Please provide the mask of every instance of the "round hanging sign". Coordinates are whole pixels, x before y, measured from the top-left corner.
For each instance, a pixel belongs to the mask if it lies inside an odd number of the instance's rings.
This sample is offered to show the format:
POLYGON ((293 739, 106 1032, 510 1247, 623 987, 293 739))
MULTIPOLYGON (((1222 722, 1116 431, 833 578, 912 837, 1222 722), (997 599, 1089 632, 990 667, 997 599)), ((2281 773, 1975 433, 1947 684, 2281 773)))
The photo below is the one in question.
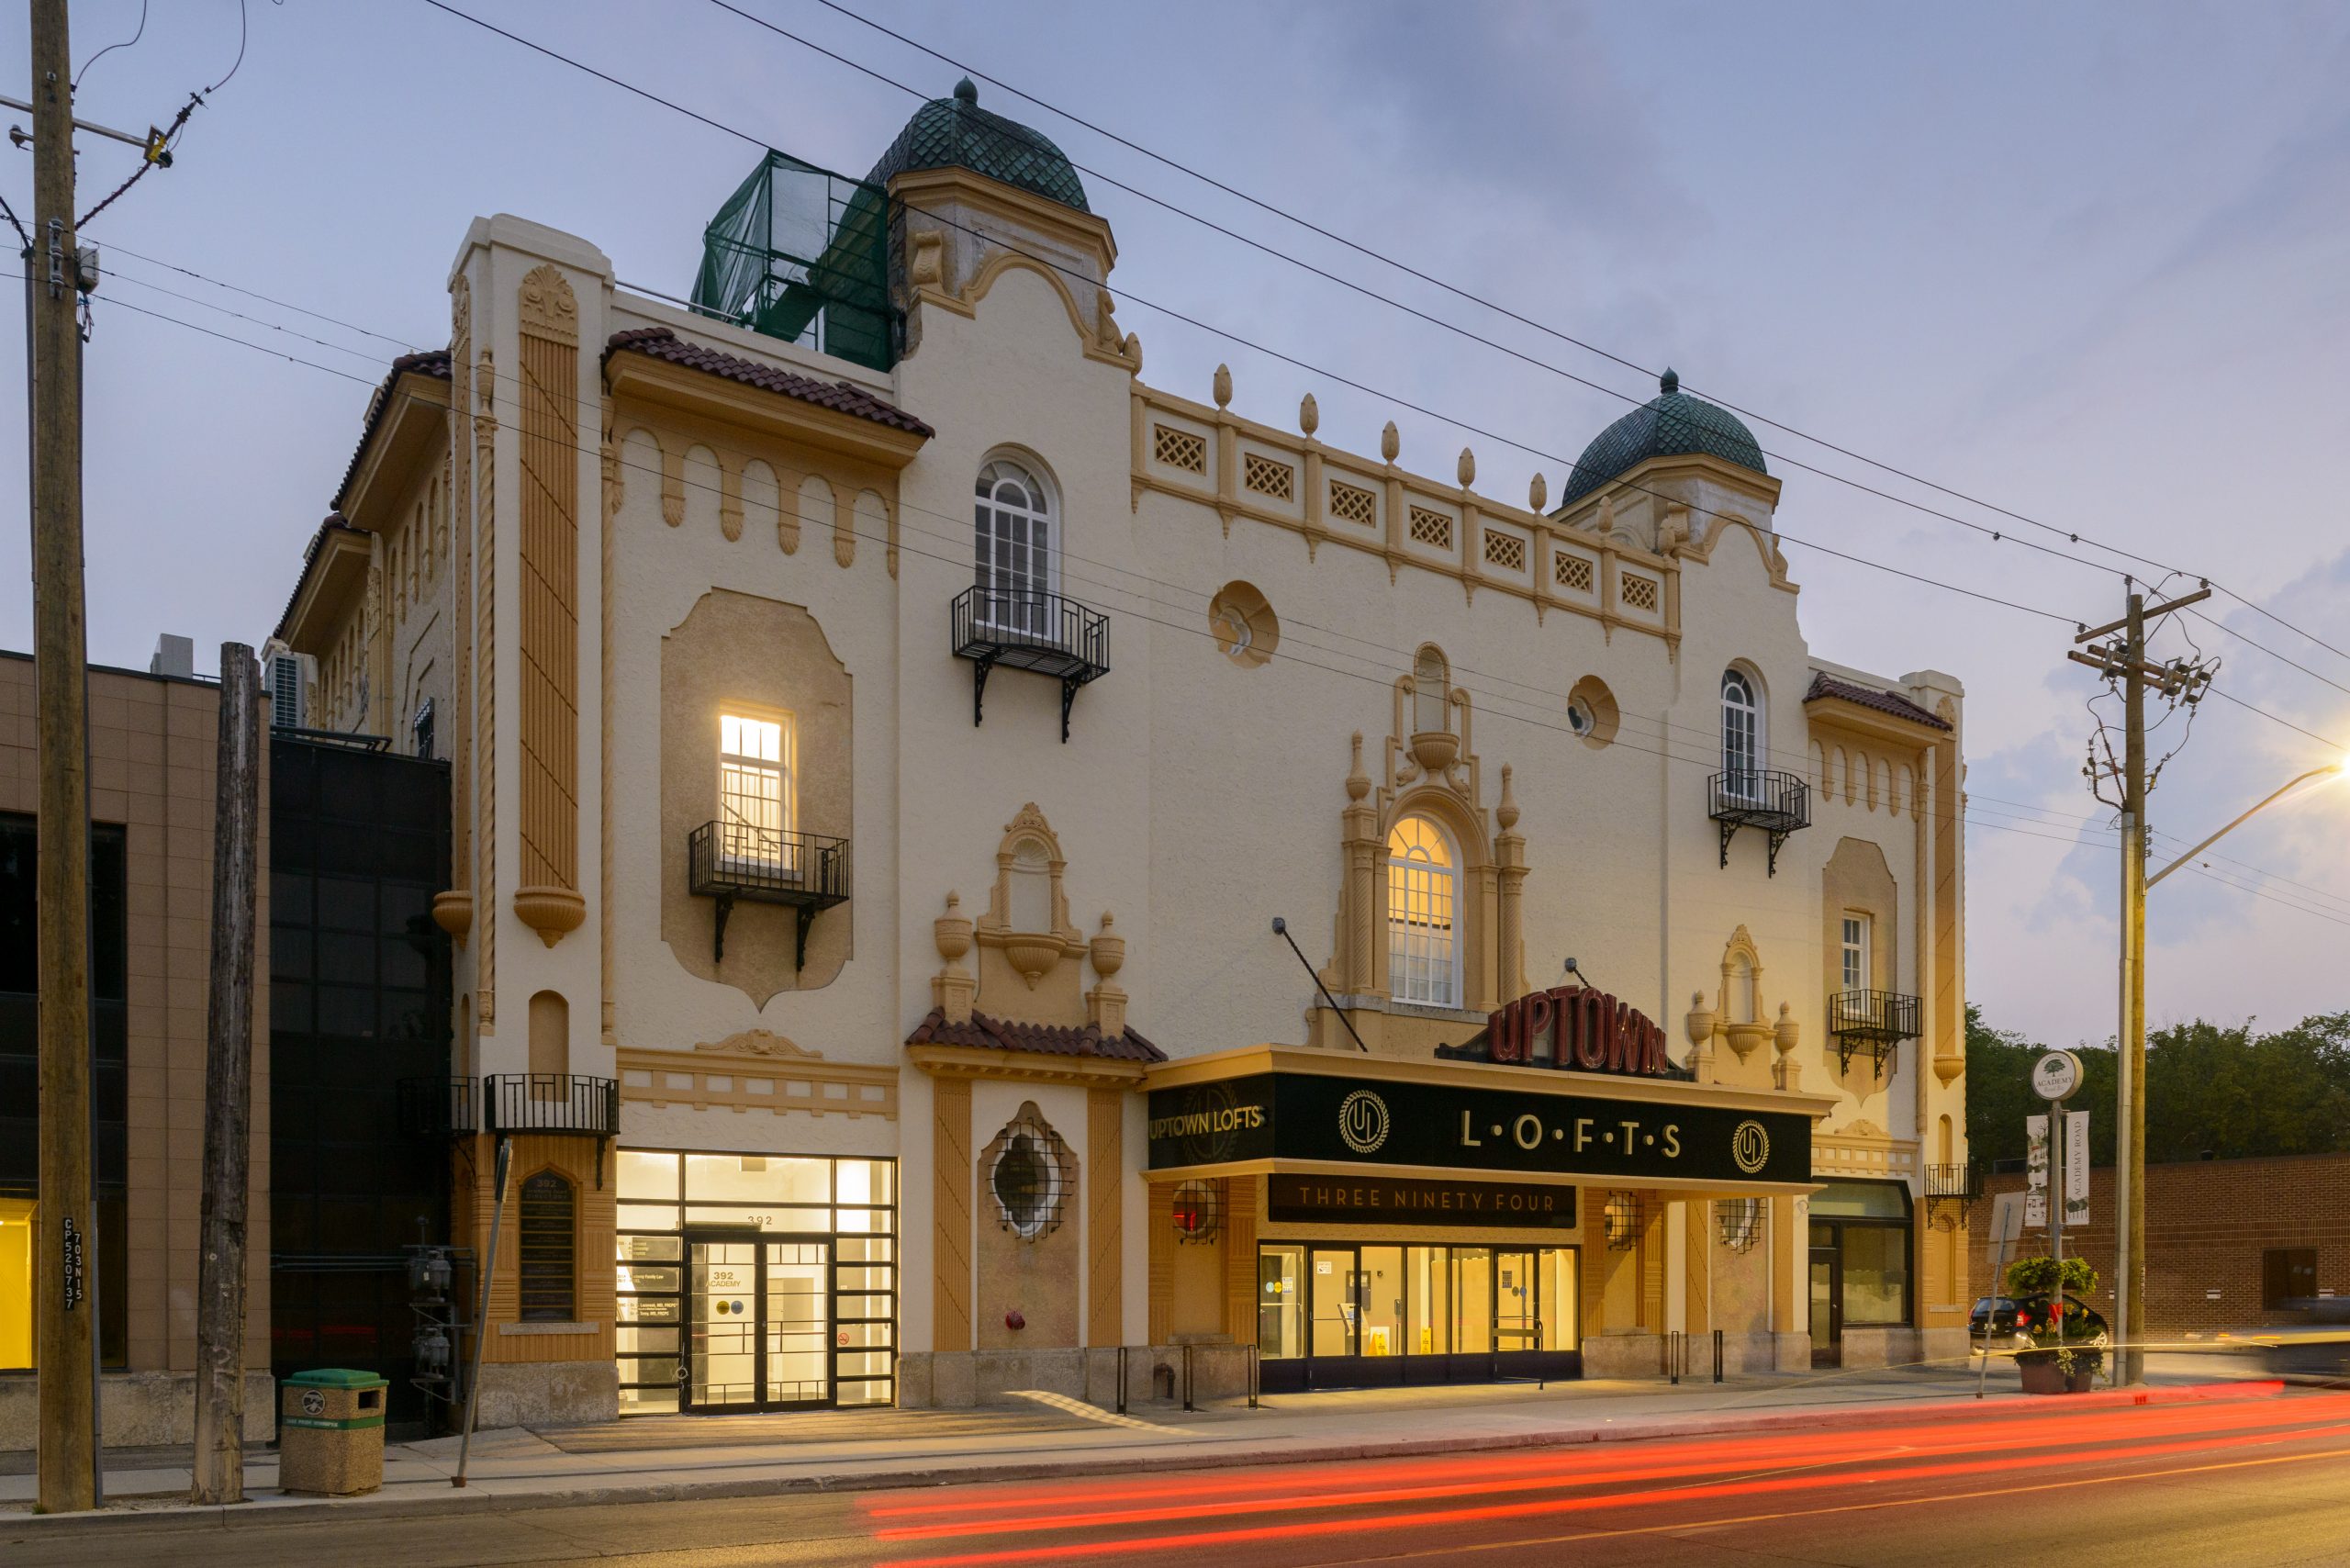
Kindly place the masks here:
POLYGON ((2053 1102, 2066 1099, 2081 1085, 2084 1070, 2079 1058, 2071 1051, 2053 1051, 2040 1058, 2032 1070, 2032 1090, 2039 1098, 2053 1102))

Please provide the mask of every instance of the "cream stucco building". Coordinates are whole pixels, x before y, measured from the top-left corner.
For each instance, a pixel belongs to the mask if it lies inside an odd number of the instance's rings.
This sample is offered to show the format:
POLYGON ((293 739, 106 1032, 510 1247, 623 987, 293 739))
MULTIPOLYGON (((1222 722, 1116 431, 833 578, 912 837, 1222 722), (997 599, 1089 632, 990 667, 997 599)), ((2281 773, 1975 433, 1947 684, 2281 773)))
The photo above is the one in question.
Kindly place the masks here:
POLYGON ((1113 234, 1050 143, 979 108, 968 87, 923 107, 864 183, 769 159, 715 223, 696 308, 624 290, 595 244, 508 215, 476 221, 450 269, 451 348, 395 364, 278 633, 310 671, 305 720, 450 758, 455 831, 440 923, 455 936, 454 1238, 486 1240, 497 1140, 514 1160, 493 1278, 482 1417, 975 1399, 1035 1386, 1110 1399, 1121 1345, 1137 1394, 1184 1360, 1209 1386, 1291 1386, 1656 1371, 1664 1335, 1722 1332, 1731 1367, 1913 1360, 1963 1350, 1964 1236, 1938 1194, 1964 1187, 1962 689, 1946 674, 1866 675, 1814 657, 1772 523, 1781 490, 1742 424, 1673 385, 1600 434, 1551 502, 1481 493, 1470 453, 1404 458, 1395 431, 1326 442, 1315 409, 1255 409, 1222 372, 1198 397, 1155 387, 1114 312, 1113 234))

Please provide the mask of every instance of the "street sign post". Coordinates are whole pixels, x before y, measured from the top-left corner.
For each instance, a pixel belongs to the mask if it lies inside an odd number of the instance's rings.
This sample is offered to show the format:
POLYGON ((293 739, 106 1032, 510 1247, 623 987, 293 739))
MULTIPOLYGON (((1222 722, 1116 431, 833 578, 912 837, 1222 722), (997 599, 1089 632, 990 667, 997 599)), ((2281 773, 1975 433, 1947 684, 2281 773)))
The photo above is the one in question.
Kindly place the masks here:
POLYGON ((2064 1232, 2067 1221, 2073 1219, 2074 1195, 2077 1181, 2081 1213, 2086 1218, 2087 1182, 2086 1114, 2077 1114, 2080 1131, 2076 1141, 2073 1132, 2076 1117, 2067 1114, 2065 1101, 2081 1086, 2084 1075, 2080 1058, 2070 1051, 2051 1051, 2037 1060, 2032 1070, 2032 1090, 2048 1103, 2048 1115, 2031 1119, 2043 1128, 2036 1138, 2034 1184, 2042 1190, 2034 1194, 2046 1205, 2052 1260, 2056 1269, 2050 1305, 2060 1351, 2065 1336, 2064 1232))

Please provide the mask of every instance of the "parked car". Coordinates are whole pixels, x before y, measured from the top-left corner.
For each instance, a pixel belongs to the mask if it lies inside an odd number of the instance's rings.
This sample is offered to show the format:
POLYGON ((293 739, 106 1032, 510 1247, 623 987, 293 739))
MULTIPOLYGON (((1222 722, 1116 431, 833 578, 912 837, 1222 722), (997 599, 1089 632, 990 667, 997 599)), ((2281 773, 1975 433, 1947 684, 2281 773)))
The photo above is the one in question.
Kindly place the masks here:
MULTIPOLYGON (((2053 1302, 2045 1294, 2021 1297, 1986 1297, 1978 1299, 1970 1316, 1970 1332, 1977 1346, 2007 1340, 2027 1340, 2050 1319, 2053 1302)), ((2085 1342, 2101 1350, 2110 1345, 2110 1333, 2107 1319, 2086 1303, 2067 1293, 2065 1297, 2065 1339, 2085 1342)))

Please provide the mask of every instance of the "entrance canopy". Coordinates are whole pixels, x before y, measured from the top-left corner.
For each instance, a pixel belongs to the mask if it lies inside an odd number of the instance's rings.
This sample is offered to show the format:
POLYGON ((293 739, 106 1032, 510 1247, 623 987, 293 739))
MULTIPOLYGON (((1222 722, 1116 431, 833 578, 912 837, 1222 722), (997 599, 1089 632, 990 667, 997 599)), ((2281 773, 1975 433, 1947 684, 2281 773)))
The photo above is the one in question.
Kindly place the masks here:
POLYGON ((1304 1172, 1495 1177, 1550 1184, 1599 1183, 1747 1196, 1812 1192, 1811 1131, 1834 1103, 1826 1096, 1454 1060, 1426 1063, 1268 1046, 1160 1064, 1148 1070, 1148 1169, 1153 1175, 1304 1172))

